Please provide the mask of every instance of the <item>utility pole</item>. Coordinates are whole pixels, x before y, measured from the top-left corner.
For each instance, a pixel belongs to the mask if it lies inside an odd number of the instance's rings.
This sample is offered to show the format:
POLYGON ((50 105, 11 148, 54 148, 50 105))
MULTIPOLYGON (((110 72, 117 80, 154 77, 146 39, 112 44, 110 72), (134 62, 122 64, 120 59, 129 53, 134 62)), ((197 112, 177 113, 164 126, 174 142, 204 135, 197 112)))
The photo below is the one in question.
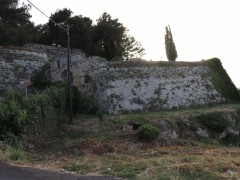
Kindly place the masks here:
POLYGON ((70 48, 70 38, 69 31, 69 27, 67 24, 67 29, 61 25, 56 22, 48 16, 36 6, 29 0, 26 0, 41 13, 51 21, 57 26, 62 29, 67 33, 67 57, 68 55, 67 62, 67 68, 68 80, 67 85, 68 83, 68 101, 69 105, 68 109, 69 113, 69 123, 71 124, 73 123, 72 114, 73 116, 72 107, 72 101, 71 84, 71 74, 70 67, 71 63, 70 48))
POLYGON ((68 59, 67 63, 68 77, 68 91, 69 107, 69 123, 72 124, 73 124, 72 115, 72 99, 71 84, 72 79, 71 78, 71 74, 70 67, 71 63, 70 50, 70 38, 69 31, 69 27, 67 24, 67 49, 68 59))

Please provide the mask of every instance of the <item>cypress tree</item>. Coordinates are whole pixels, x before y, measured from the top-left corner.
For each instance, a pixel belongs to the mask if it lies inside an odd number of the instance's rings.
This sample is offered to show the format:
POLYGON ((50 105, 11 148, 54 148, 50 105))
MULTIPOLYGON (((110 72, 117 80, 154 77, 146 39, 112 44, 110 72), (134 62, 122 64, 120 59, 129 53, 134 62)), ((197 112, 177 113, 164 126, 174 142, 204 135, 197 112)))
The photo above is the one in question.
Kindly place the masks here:
POLYGON ((175 44, 173 40, 173 38, 170 26, 166 26, 165 31, 166 29, 165 38, 165 46, 167 58, 170 61, 175 61, 178 56, 176 49, 175 44))

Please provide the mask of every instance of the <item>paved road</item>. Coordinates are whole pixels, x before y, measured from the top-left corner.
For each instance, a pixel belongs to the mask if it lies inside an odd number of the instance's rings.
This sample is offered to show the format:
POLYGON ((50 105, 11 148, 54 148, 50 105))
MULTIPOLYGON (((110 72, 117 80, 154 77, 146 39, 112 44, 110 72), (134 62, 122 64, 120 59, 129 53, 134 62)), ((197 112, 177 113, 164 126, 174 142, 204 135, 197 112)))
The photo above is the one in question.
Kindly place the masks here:
POLYGON ((15 166, 0 162, 0 180, 114 180, 113 178, 107 177, 86 176, 75 176, 71 174, 67 173, 55 172, 43 170, 35 169, 36 168, 23 167, 15 166))

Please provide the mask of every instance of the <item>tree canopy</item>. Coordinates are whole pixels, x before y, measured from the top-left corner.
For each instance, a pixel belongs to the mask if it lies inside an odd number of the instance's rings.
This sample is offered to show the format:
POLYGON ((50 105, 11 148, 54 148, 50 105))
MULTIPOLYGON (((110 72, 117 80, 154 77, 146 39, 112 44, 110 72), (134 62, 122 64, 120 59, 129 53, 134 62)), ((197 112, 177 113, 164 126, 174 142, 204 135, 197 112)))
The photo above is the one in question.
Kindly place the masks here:
POLYGON ((94 28, 94 44, 96 44, 97 55, 104 57, 110 60, 111 60, 115 57, 122 57, 122 55, 124 50, 121 45, 123 40, 126 29, 122 24, 118 22, 118 19, 112 19, 112 17, 108 14, 107 13, 103 13, 103 15, 97 20, 97 24, 94 28))
POLYGON ((73 16, 73 12, 69 9, 65 8, 57 11, 51 15, 49 21, 45 24, 35 26, 30 20, 31 15, 29 13, 30 6, 22 4, 19 8, 19 0, 1 0, 0 13, 0 45, 15 45, 20 46, 27 43, 38 43, 48 45, 59 45, 63 47, 67 47, 67 34, 65 29, 69 26, 70 32, 70 44, 71 48, 80 49, 85 53, 89 55, 95 55, 103 57, 109 60, 129 60, 133 58, 143 56, 145 51, 140 42, 136 41, 134 37, 128 34, 127 28, 117 19, 112 18, 111 15, 105 12, 97 19, 97 23, 95 26, 89 17, 84 17, 81 15, 77 15, 73 16), (54 22, 58 23, 61 27, 57 26, 54 22))
POLYGON ((167 58, 170 61, 175 61, 177 59, 178 55, 176 50, 175 43, 174 43, 172 34, 170 26, 166 26, 165 29, 166 30, 165 35, 165 46, 167 58))
POLYGON ((134 37, 129 35, 125 35, 125 37, 123 41, 123 46, 125 51, 123 53, 123 59, 128 60, 133 59, 131 58, 143 57, 141 56, 145 55, 145 51, 140 42, 136 41, 134 37))
POLYGON ((91 55, 95 55, 103 57, 109 60, 128 60, 134 57, 141 57, 144 53, 144 49, 139 42, 137 42, 133 36, 127 35, 128 29, 122 25, 118 19, 113 19, 110 14, 105 12, 97 19, 97 23, 98 24, 94 25, 92 20, 88 17, 84 17, 81 15, 76 16, 72 16, 72 11, 69 9, 63 9, 57 11, 51 15, 51 19, 55 22, 49 21, 46 25, 38 26, 38 28, 41 35, 38 42, 41 43, 50 45, 54 44, 59 45, 66 47, 66 32, 62 29, 55 25, 54 22, 58 23, 65 28, 68 25, 70 29, 71 48, 75 48, 80 49, 85 53, 91 55))
POLYGON ((110 60, 129 60, 135 57, 141 57, 144 55, 145 51, 141 44, 142 43, 137 42, 134 37, 127 34, 128 32, 127 28, 123 26, 124 25, 118 21, 120 20, 116 19, 112 19, 110 15, 105 12, 97 21, 97 25, 94 28, 94 42, 97 46, 97 50, 98 50, 97 54, 110 60))
POLYGON ((19 3, 18 4, 18 0, 1 0, 0 13, 0 44, 3 45, 22 45, 26 43, 31 42, 34 38, 35 33, 36 35, 36 30, 33 23, 30 20, 31 15, 29 13, 30 6, 24 4, 20 7, 18 7, 19 3))

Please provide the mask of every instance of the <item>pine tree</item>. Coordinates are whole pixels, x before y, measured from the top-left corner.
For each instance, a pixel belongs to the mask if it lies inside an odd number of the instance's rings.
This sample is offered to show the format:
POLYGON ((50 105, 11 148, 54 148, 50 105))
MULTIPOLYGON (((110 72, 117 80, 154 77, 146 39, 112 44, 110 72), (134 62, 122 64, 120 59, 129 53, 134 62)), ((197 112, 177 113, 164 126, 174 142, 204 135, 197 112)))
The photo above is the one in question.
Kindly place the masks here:
POLYGON ((31 42, 34 37, 35 30, 34 25, 30 20, 31 15, 29 13, 30 6, 28 5, 24 5, 24 4, 20 7, 18 7, 19 1, 20 0, 0 0, 0 45, 22 45, 26 43, 31 42))
POLYGON ((175 44, 173 40, 173 38, 170 26, 166 26, 165 42, 165 46, 167 58, 170 61, 175 61, 178 56, 176 49, 175 44))

